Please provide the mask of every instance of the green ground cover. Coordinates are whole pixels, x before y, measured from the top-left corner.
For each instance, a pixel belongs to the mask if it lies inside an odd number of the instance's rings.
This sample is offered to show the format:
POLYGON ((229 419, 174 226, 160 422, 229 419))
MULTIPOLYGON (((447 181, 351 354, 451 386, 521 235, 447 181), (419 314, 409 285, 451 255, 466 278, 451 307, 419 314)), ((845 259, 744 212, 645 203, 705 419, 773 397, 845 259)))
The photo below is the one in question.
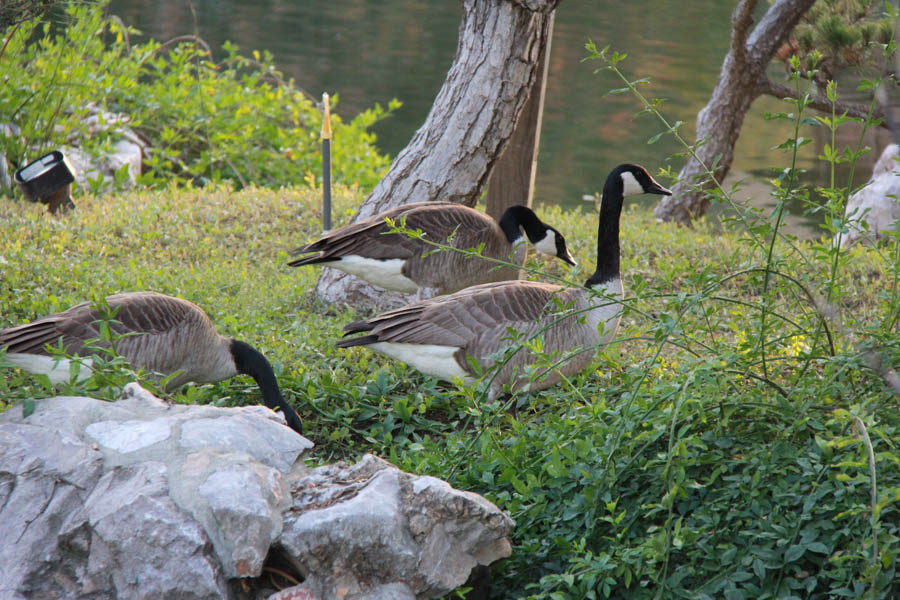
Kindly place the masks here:
MULTIPOLYGON (((830 272, 801 258, 815 255, 817 243, 796 241, 775 252, 779 272, 763 295, 762 253, 743 235, 656 224, 647 210, 626 208, 622 218, 623 268, 629 307, 614 343, 599 354, 595 366, 566 385, 514 399, 515 416, 503 402, 488 404, 474 391, 434 380, 362 349, 334 350, 342 325, 360 314, 360 310, 320 305, 311 295, 317 271, 285 267, 289 250, 319 233, 319 190, 307 188, 262 189, 214 188, 144 191, 101 197, 83 196, 76 211, 54 219, 36 205, 13 201, 0 202, 0 326, 8 326, 116 291, 150 289, 191 299, 206 309, 223 333, 249 341, 272 359, 287 398, 304 417, 307 434, 317 445, 310 461, 321 463, 373 452, 408 470, 433 475, 487 496, 516 519, 514 555, 494 568, 497 597, 823 597, 896 596, 897 506, 900 489, 897 399, 871 358, 896 365, 896 267, 890 248, 853 248, 839 274, 839 291, 827 305, 822 298, 830 272), (870 510, 869 439, 877 478, 876 512, 870 510), (761 306, 768 311, 766 344, 759 344, 761 306), (819 310, 808 301, 807 291, 821 300, 819 310)), ((54 391, 35 377, 8 368, 1 370, 0 395, 7 403, 65 392, 113 398, 132 374, 115 363, 85 383, 54 391)), ((564 213, 549 206, 540 213, 566 235, 581 266, 593 263, 596 216, 591 210, 564 213)), ((218 384, 186 386, 172 397, 175 401, 232 405, 260 401, 252 380, 240 378, 218 384)), ((345 222, 363 197, 359 189, 337 189, 337 223, 345 222)), ((586 278, 556 262, 531 262, 536 267, 576 283, 586 278)))
MULTIPOLYGON (((88 101, 131 115, 131 125, 151 141, 140 190, 100 196, 78 189, 77 211, 52 218, 40 206, 0 197, 0 328, 120 291, 154 290, 187 298, 205 308, 224 334, 246 340, 271 358, 286 398, 304 418, 307 435, 317 444, 309 460, 317 464, 373 452, 415 473, 434 475, 490 498, 515 519, 513 555, 493 568, 496 598, 892 598, 900 595, 897 573, 900 483, 900 415, 892 368, 900 364, 900 242, 836 252, 827 240, 845 226, 841 218, 848 191, 837 182, 813 195, 797 188, 794 167, 777 170, 775 212, 763 214, 732 205, 734 220, 723 233, 700 221, 694 229, 656 223, 648 211, 627 206, 622 219, 623 276, 627 291, 625 315, 614 342, 599 352, 592 368, 552 389, 488 403, 479 390, 433 380, 363 349, 335 350, 341 327, 365 309, 321 305, 311 294, 318 272, 285 267, 289 251, 320 233, 318 173, 318 113, 312 102, 279 76, 268 56, 243 57, 231 46, 223 63, 212 64, 197 45, 131 44, 127 30, 102 14, 103 3, 72 3, 57 38, 41 23, 26 23, 9 32, 0 59, 0 114, 19 126, 23 135, 0 138, 0 149, 18 165, 32 143, 47 150, 72 137, 101 155, 113 136, 89 135, 81 125, 88 101), (826 215, 823 241, 800 241, 778 232, 788 199, 826 215)), ((342 143, 336 159, 336 225, 344 224, 389 163, 365 128, 386 112, 376 108, 337 126, 342 143)), ((85 382, 52 388, 39 378, 0 364, 0 408, 64 392, 115 400, 124 384, 136 377, 153 390, 156 383, 113 358, 85 382)), ((530 263, 528 277, 583 283, 594 261, 596 214, 540 207, 541 215, 565 234, 582 270, 569 272, 559 261, 530 263)), ((794 165, 802 127, 828 127, 832 137, 823 157, 831 166, 855 160, 860 150, 835 148, 834 131, 849 119, 808 114, 803 100, 772 116, 795 124, 785 164, 794 165)), ((236 405, 259 402, 258 390, 248 377, 215 384, 186 386, 168 398, 176 402, 236 405)), ((623 78, 626 91, 637 92, 617 66, 625 57, 589 46, 587 53, 623 78)), ((679 137, 679 123, 662 122, 662 133, 679 137)), ((659 102, 636 95, 646 112, 655 113, 659 102)))

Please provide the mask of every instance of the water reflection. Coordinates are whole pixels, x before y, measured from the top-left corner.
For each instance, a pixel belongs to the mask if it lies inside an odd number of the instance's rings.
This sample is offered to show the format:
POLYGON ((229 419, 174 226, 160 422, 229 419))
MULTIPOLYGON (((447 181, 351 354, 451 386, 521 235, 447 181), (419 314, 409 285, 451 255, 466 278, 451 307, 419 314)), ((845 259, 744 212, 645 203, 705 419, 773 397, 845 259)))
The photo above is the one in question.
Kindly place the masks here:
MULTIPOLYGON (((564 2, 558 10, 554 32, 536 190, 536 201, 579 206, 582 195, 597 192, 610 168, 624 161, 642 163, 652 170, 669 163, 677 172, 682 159, 669 157, 680 149, 670 135, 649 146, 647 140, 662 128, 652 115, 635 116, 640 107, 631 95, 603 96, 611 89, 623 86, 611 72, 593 73, 601 65, 584 61, 586 39, 629 55, 621 66, 632 78, 647 77, 651 82, 642 88, 646 95, 665 99, 662 109, 669 120, 686 122, 681 134, 692 139, 695 115, 709 98, 729 43, 729 23, 733 3, 716 0, 665 2, 638 0, 630 2, 564 2)), ((196 30, 215 49, 227 40, 237 44, 245 55, 254 49, 271 51, 280 70, 316 98, 324 91, 340 96, 338 111, 347 118, 367 107, 398 97, 405 106, 375 128, 381 148, 395 156, 425 119, 455 53, 461 10, 460 3, 404 0, 345 0, 319 1, 272 0, 249 3, 236 0, 166 0, 113 0, 110 10, 155 39, 164 40, 196 30)), ((771 149, 792 135, 792 125, 784 121, 764 121, 763 111, 786 111, 781 102, 766 97, 756 102, 743 127, 733 168, 758 183, 768 178, 771 167, 789 165, 789 158, 771 149)), ((803 148, 798 165, 822 182, 822 166, 815 161, 818 143, 803 148)), ((811 235, 818 218, 793 217, 790 222, 800 234, 811 235)), ((872 161, 857 166, 857 182, 867 178, 872 161)), ((765 197, 765 189, 756 185, 753 194, 765 197)), ((760 15, 768 7, 761 2, 760 15)))

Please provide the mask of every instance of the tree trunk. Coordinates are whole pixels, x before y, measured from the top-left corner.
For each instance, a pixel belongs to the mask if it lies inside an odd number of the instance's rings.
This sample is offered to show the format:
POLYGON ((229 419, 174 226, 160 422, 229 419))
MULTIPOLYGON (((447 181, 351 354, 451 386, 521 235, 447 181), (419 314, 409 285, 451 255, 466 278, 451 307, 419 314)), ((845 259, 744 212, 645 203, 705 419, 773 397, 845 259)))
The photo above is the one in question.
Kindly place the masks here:
POLYGON ((547 39, 538 59, 538 69, 525 106, 506 148, 491 175, 486 194, 486 213, 498 221, 505 210, 513 205, 519 204, 531 207, 533 203, 534 184, 536 177, 538 153, 548 70, 552 41, 554 13, 551 13, 547 39))
MULTIPOLYGON (((763 93, 773 93, 774 88, 764 71, 777 50, 815 0, 775 0, 748 39, 748 33, 753 21, 753 12, 758 0, 740 0, 733 13, 730 50, 724 60, 716 87, 708 104, 697 115, 697 140, 706 142, 695 150, 701 162, 691 156, 680 172, 672 196, 664 197, 654 208, 654 216, 660 220, 690 223, 692 219, 704 214, 709 204, 709 196, 702 191, 714 187, 714 182, 708 179, 703 165, 714 168, 715 179, 721 182, 729 171, 734 155, 734 147, 737 141, 745 114, 754 100, 763 93)), ((790 90, 782 87, 782 91, 790 95, 790 90)))
MULTIPOLYGON (((551 16, 559 0, 463 0, 464 13, 456 56, 445 81, 426 120, 355 215, 354 220, 365 218, 399 205, 414 202, 442 200, 474 205, 515 128, 537 74, 541 51, 548 39, 551 16)), ((332 269, 325 269, 316 286, 316 294, 327 303, 361 305, 392 306, 409 299, 375 288, 356 278, 332 269)))

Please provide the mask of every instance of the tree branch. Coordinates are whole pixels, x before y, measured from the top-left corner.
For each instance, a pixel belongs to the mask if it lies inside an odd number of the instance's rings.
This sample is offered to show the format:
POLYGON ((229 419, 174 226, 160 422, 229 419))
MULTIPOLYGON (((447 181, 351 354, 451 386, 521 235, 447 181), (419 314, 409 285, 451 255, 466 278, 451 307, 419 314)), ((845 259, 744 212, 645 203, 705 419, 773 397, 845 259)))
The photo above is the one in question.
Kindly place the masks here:
POLYGON ((731 17, 731 44, 730 49, 736 64, 742 66, 746 64, 746 48, 745 46, 748 32, 753 22, 753 12, 758 0, 741 0, 735 8, 731 17))
POLYGON ((757 62, 762 65, 767 65, 778 48, 792 31, 802 17, 816 1, 814 0, 776 0, 760 21, 751 34, 747 45, 753 61, 757 62))
MULTIPOLYGON (((782 99, 799 99, 796 91, 766 78, 760 82, 759 93, 782 99)), ((839 114, 845 114, 851 117, 865 119, 869 116, 868 107, 862 104, 841 102, 834 102, 835 111, 839 114)), ((809 106, 823 112, 830 113, 832 109, 832 103, 824 97, 812 94, 809 106)), ((883 110, 875 106, 870 117, 881 120, 879 126, 886 127, 883 110)))

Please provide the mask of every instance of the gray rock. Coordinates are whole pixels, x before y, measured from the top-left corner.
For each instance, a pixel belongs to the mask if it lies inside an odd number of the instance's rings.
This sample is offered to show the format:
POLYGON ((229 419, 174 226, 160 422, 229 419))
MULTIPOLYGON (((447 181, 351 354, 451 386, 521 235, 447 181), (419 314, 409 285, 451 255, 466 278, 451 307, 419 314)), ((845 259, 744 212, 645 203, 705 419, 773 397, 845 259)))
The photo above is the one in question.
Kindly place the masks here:
POLYGON ((82 397, 58 397, 35 401, 35 410, 27 419, 17 405, 0 415, 0 518, 5 534, 0 543, 0 598, 81 598, 149 598, 313 600, 408 600, 440 597, 464 583, 472 569, 509 555, 511 520, 481 496, 456 490, 438 479, 407 474, 370 454, 354 465, 336 464, 309 470, 300 458, 313 444, 284 425, 283 419, 265 407, 228 408, 168 405, 136 384, 129 384, 121 400, 109 403, 82 397), (259 577, 271 560, 301 584, 275 593, 270 579, 259 577))
POLYGON ((0 513, 5 522, 28 524, 24 536, 15 536, 15 543, 0 543, 0 558, 13 576, 4 576, 0 595, 79 597, 96 593, 103 597, 152 597, 213 598, 232 597, 226 578, 259 575, 270 547, 281 531, 281 516, 290 504, 287 478, 297 458, 313 444, 283 425, 283 421, 269 409, 169 406, 132 383, 121 401, 110 403, 82 397, 58 397, 35 401, 35 412, 25 420, 19 405, 0 415, 0 492, 8 496, 0 513), (228 432, 224 439, 216 439, 218 430, 228 432))
POLYGON ((0 423, 0 521, 3 525, 3 535, 0 544, 0 598, 13 599, 48 597, 51 587, 62 593, 75 588, 79 569, 84 569, 85 561, 71 558, 77 551, 69 553, 66 540, 60 540, 59 523, 84 503, 102 475, 102 456, 78 440, 49 430, 22 423, 0 423))
POLYGON ((97 191, 105 192, 110 190, 116 174, 122 167, 126 168, 128 186, 133 186, 141 173, 143 152, 146 144, 134 131, 127 126, 130 120, 129 116, 119 113, 113 113, 102 110, 98 105, 92 103, 87 107, 89 111, 83 122, 89 137, 105 136, 112 138, 111 151, 103 156, 93 156, 77 146, 78 140, 69 138, 70 145, 61 149, 74 168, 76 180, 83 189, 91 189, 90 181, 95 181, 102 176, 103 183, 97 191))
MULTIPOLYGON (((271 466, 284 473, 288 473, 295 462, 298 452, 297 444, 301 443, 304 450, 313 447, 311 443, 299 436, 285 435, 284 426, 270 420, 257 418, 251 415, 227 419, 213 418, 199 418, 184 422, 181 429, 180 444, 185 447, 221 447, 245 453, 259 461, 271 466)), ((268 414, 274 414, 264 407, 252 407, 264 409, 268 414)))
POLYGON ((129 453, 139 450, 168 439, 175 421, 171 417, 149 421, 131 420, 122 422, 116 421, 104 421, 91 424, 85 429, 85 433, 105 448, 120 453, 129 453))
POLYGON ((69 548, 78 548, 87 558, 86 564, 79 569, 84 584, 74 597, 93 591, 102 590, 105 596, 116 598, 216 598, 225 596, 227 588, 223 570, 203 527, 175 504, 168 495, 167 469, 163 464, 150 462, 138 467, 117 467, 107 471, 97 484, 81 510, 73 513, 61 527, 59 535, 69 548))
POLYGON ((187 481, 176 496, 182 505, 190 508, 192 514, 209 532, 226 573, 230 577, 254 577, 260 575, 270 547, 282 531, 282 514, 289 504, 289 491, 286 482, 279 471, 247 459, 239 453, 210 456, 208 452, 191 454, 192 461, 208 462, 210 466, 202 471, 209 474, 201 480, 190 477, 186 468, 182 473, 187 481))
POLYGON ((896 160, 900 155, 900 146, 893 144, 887 146, 873 168, 872 178, 865 186, 849 197, 845 212, 848 222, 849 232, 834 238, 835 245, 840 237, 840 247, 846 247, 858 241, 872 242, 885 237, 887 232, 897 231, 897 222, 900 216, 900 163, 896 160))
POLYGON ((280 539, 281 548, 296 562, 307 577, 306 584, 321 599, 371 600, 384 597, 383 585, 399 585, 410 590, 415 598, 435 598, 443 596, 464 583, 475 566, 489 564, 512 553, 508 535, 514 523, 496 507, 478 495, 456 490, 438 479, 410 475, 371 455, 367 455, 355 466, 334 465, 313 470, 308 476, 295 480, 293 488, 293 507, 285 519, 285 530, 280 539))

